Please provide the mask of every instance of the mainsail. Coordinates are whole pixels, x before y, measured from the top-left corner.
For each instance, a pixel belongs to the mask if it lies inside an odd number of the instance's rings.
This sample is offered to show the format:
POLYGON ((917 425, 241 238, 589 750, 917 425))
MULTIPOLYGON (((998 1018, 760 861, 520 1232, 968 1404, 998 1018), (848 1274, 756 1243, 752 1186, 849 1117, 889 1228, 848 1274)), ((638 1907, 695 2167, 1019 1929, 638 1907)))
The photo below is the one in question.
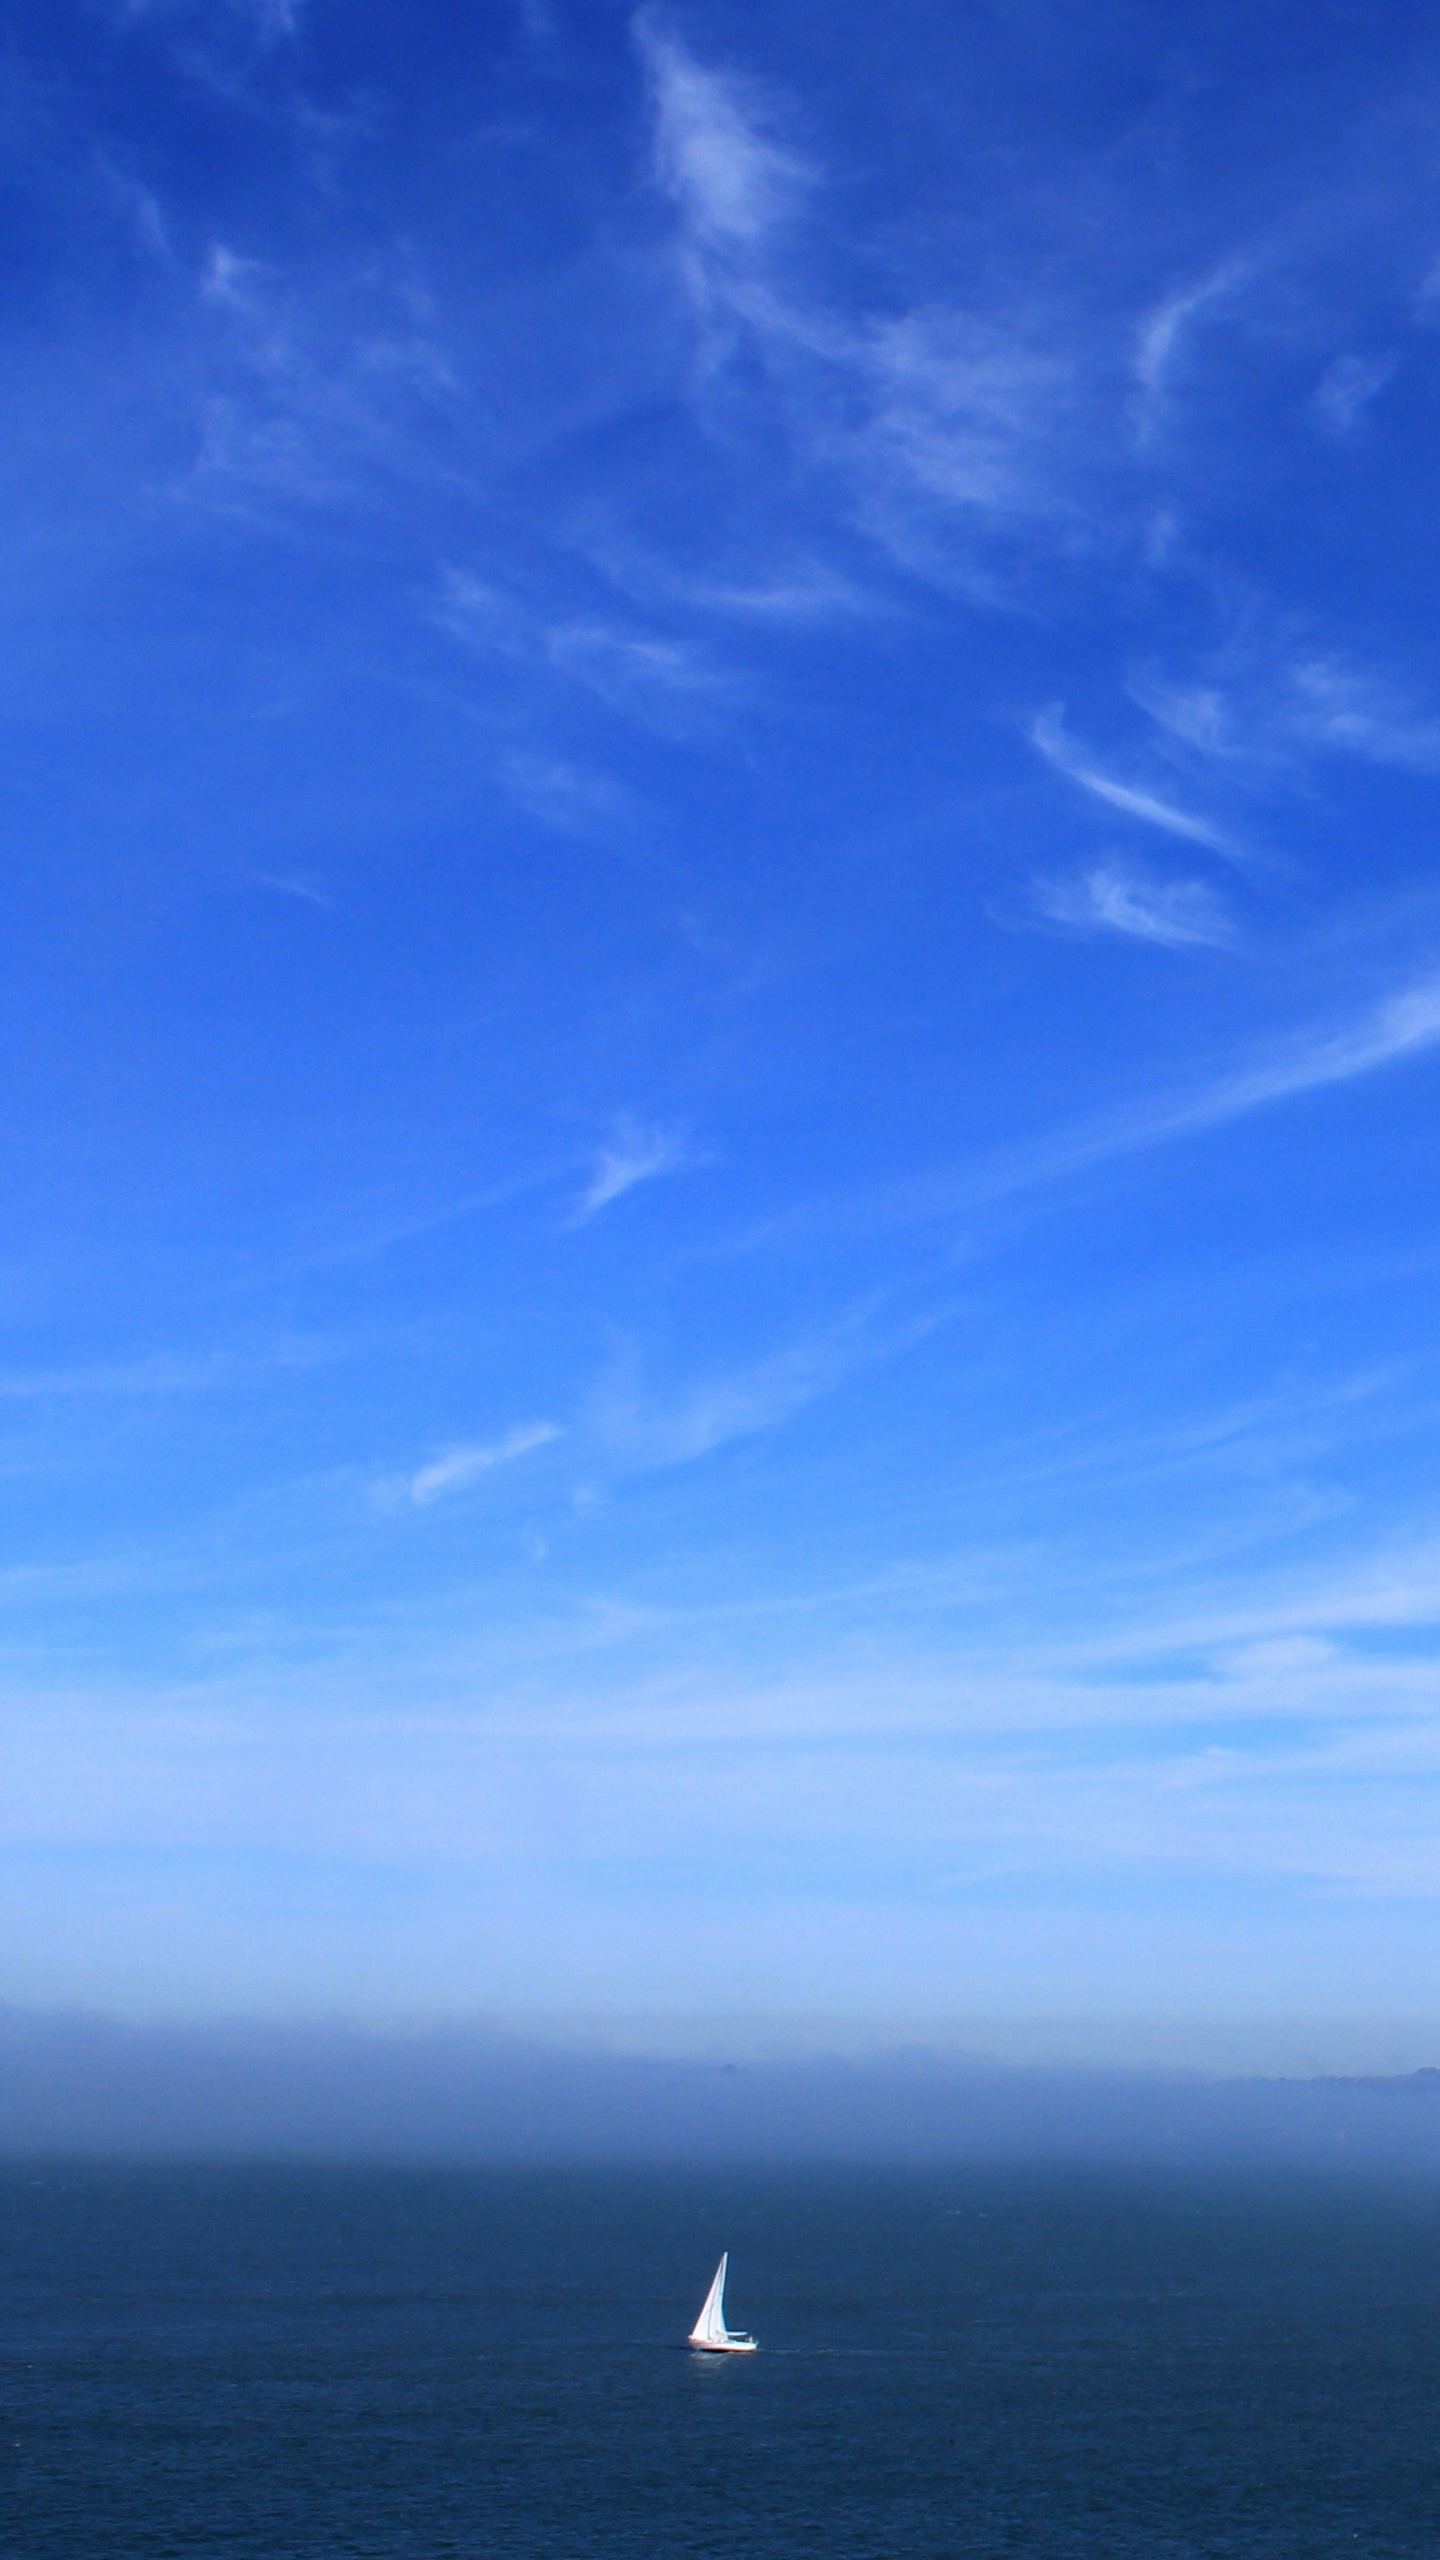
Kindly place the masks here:
POLYGON ((724 2314, 724 2290, 728 2261, 728 2252, 723 2253, 696 2323, 690 2334, 689 2343, 696 2348, 725 2352, 748 2352, 754 2350, 756 2342, 748 2334, 728 2331, 724 2314))
POLYGON ((728 2260, 728 2251, 723 2253, 696 2323, 690 2334, 690 2343, 699 2346, 723 2345, 728 2336, 724 2316, 724 2289, 728 2260))

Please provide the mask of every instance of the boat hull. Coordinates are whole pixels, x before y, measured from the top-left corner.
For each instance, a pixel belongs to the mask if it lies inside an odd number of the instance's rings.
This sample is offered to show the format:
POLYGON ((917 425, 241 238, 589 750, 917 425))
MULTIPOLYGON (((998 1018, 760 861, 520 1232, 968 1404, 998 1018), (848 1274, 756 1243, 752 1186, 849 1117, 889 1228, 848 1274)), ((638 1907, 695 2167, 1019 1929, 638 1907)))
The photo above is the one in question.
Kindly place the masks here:
POLYGON ((695 2352, 707 2354, 749 2354, 757 2351, 758 2342, 750 2338, 735 2337, 724 2339, 691 2339, 687 2342, 695 2352))

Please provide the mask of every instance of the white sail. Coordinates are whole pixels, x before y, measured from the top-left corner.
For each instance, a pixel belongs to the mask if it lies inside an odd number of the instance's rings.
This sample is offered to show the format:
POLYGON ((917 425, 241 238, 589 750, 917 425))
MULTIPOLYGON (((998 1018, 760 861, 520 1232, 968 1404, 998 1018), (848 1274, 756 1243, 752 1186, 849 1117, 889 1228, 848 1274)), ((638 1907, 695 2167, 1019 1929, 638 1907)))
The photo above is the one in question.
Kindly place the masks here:
POLYGON ((722 2256, 690 2338, 694 2345, 709 2345, 722 2343, 726 2336, 723 2295, 728 2261, 728 2251, 722 2256))
POLYGON ((689 2337, 689 2343, 696 2348, 720 2352, 748 2352, 754 2350, 756 2342, 748 2334, 728 2331, 724 2315, 724 2291, 729 2252, 724 2252, 721 2257, 700 2313, 689 2337))

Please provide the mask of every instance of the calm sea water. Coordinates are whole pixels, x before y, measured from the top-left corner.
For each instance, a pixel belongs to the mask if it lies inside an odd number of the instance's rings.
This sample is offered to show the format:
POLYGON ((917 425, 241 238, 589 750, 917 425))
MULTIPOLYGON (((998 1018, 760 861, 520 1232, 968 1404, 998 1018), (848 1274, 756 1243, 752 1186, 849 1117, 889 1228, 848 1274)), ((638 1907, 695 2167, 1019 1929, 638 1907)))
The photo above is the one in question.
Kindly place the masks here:
POLYGON ((1029 2554, 1031 2560, 1286 2560, 1440 2554, 1440 2195, 1371 2195, 1320 2181, 999 2171, 915 2174, 32 2168, 0 2171, 0 2548, 17 2560, 332 2560, 332 2555, 515 2555, 515 2560, 862 2560, 1029 2554), (723 2245, 732 2250, 730 2316, 763 2341, 754 2359, 700 2359, 679 2346, 723 2245))

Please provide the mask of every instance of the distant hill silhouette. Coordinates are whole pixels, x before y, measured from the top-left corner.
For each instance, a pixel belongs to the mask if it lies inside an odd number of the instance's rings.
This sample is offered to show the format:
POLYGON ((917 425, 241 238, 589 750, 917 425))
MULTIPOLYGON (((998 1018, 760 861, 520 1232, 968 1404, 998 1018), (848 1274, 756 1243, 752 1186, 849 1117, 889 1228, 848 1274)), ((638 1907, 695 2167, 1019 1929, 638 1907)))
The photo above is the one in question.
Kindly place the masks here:
POLYGON ((1421 2175, 1440 2173, 1440 2103, 1440 2066, 1394 2076, 1222 2077, 1195 2072, 1006 2068, 978 2058, 915 2049, 864 2059, 823 2056, 742 2064, 556 2048, 475 2028, 380 2034, 342 2025, 130 2025, 101 2017, 0 2011, 0 2152, 120 2156, 265 2156, 466 2160, 739 2159, 927 2160, 997 2158, 1184 2163, 1284 2162, 1421 2175))

